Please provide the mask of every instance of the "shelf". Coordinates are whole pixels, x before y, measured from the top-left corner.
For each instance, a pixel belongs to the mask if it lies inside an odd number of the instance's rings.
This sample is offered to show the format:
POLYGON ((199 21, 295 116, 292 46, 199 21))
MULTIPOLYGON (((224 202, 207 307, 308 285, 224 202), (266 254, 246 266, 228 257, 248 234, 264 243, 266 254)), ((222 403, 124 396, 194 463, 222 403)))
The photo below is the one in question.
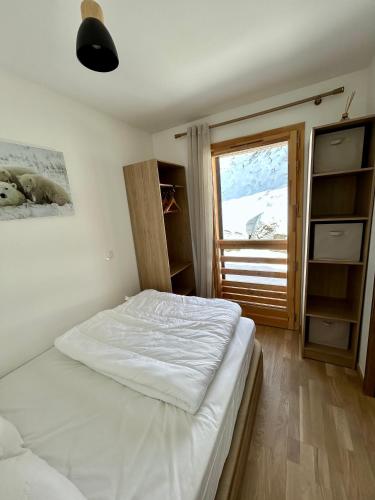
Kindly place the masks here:
POLYGON ((367 168, 362 168, 350 170, 340 171, 323 172, 319 173, 313 173, 312 176, 314 178, 330 177, 337 176, 351 175, 356 174, 360 174, 368 172, 371 172, 375 169, 371 167, 365 167, 367 168))
POLYGON ((320 344, 311 342, 307 342, 304 349, 308 349, 313 350, 319 352, 327 352, 344 357, 345 358, 351 358, 352 354, 352 353, 350 349, 343 349, 336 347, 320 344))
POLYGON ((325 216, 312 217, 309 222, 338 222, 347 221, 351 222, 356 221, 367 221, 369 217, 365 216, 343 215, 335 215, 331 216, 323 215, 325 216))
POLYGON ((194 291, 194 287, 187 287, 185 288, 177 288, 173 289, 173 293, 177 294, 178 295, 182 295, 186 296, 190 294, 194 291))
POLYGON ((307 296, 306 315, 316 317, 329 319, 346 321, 354 323, 358 323, 358 315, 354 308, 353 304, 347 300, 343 299, 339 299, 321 296, 307 296))
POLYGON ((170 211, 163 212, 163 215, 171 214, 176 213, 182 212, 179 210, 168 210, 170 211))
POLYGON ((170 276, 172 277, 176 275, 186 269, 192 265, 192 263, 191 262, 185 263, 174 262, 170 262, 170 276))
POLYGON ((303 350, 303 357, 306 358, 311 359, 325 363, 329 363, 349 368, 354 369, 356 364, 355 362, 355 358, 351 351, 348 351, 332 348, 328 346, 320 346, 316 344, 307 343, 303 350), (335 352, 332 352, 332 349, 335 349, 335 352))
POLYGON ((314 353, 324 355, 328 354, 332 356, 336 356, 345 360, 350 360, 353 355, 352 351, 349 349, 341 349, 336 347, 319 344, 311 342, 307 342, 304 347, 304 354, 312 354, 314 353))
POLYGON ((162 183, 160 183, 160 188, 184 188, 184 186, 182 185, 177 185, 162 183))
POLYGON ((349 265, 363 266, 364 264, 363 262, 359 261, 342 260, 338 260, 320 259, 322 260, 316 259, 310 259, 308 262, 311 264, 320 264, 349 265))
POLYGON ((176 168, 180 169, 184 169, 186 168, 182 165, 161 160, 157 160, 158 168, 172 169, 176 168))

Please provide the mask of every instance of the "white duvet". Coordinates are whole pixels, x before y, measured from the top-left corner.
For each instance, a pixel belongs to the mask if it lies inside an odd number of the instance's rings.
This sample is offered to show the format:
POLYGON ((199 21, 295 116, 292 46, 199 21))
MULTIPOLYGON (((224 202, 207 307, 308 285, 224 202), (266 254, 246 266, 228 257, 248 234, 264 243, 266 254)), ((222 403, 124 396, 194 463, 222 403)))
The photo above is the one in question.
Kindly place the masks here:
POLYGON ((193 414, 198 410, 205 396, 208 387, 221 363, 241 314, 239 305, 220 299, 206 299, 173 295, 152 290, 146 290, 131 298, 124 304, 114 309, 101 312, 85 322, 71 329, 55 341, 56 348, 66 355, 138 392, 175 405, 193 414))

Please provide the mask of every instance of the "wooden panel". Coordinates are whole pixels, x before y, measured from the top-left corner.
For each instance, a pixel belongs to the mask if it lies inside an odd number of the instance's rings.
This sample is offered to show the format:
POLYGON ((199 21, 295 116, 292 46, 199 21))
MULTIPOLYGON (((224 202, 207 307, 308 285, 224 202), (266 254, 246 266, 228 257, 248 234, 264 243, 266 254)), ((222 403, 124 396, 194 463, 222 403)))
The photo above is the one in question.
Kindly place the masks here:
POLYGON ((192 263, 190 262, 170 262, 170 276, 172 277, 184 270, 192 265, 192 263))
POLYGON ((367 174, 368 175, 363 175, 358 178, 357 183, 357 193, 355 203, 355 213, 368 217, 372 215, 371 209, 373 201, 373 178, 374 172, 372 171, 367 174))
POLYGON ((218 158, 212 157, 213 194, 214 208, 213 214, 214 216, 214 226, 213 237, 214 241, 213 264, 213 276, 215 297, 221 297, 222 289, 222 276, 220 272, 220 258, 223 253, 218 244, 218 240, 222 237, 223 233, 221 196, 221 184, 219 160, 218 158))
POLYGON ((221 249, 262 249, 283 250, 287 249, 287 240, 218 240, 218 244, 221 249))
POLYGON ((371 313, 371 317, 369 329, 368 347, 367 352, 365 372, 363 386, 364 391, 366 395, 375 397, 375 285, 374 281, 373 290, 373 295, 371 313))
POLYGON ((281 306, 286 308, 287 304, 286 298, 271 298, 269 297, 252 295, 236 293, 232 293, 223 291, 222 297, 229 300, 260 304, 269 305, 274 305, 281 306))
POLYGON ((359 222, 368 220, 368 216, 362 216, 340 215, 333 215, 331 216, 323 216, 315 217, 311 218, 311 222, 342 222, 346 221, 353 222, 359 222))
MULTIPOLYGON (((188 203, 186 185, 185 169, 182 167, 158 162, 159 179, 165 181, 170 180, 169 186, 176 184, 181 187, 175 191, 175 198, 180 208, 176 213, 164 216, 164 220, 167 243, 169 259, 170 261, 185 262, 192 262, 193 258, 192 253, 192 244, 190 228, 188 203)), ((165 182, 162 184, 169 184, 165 182)))
POLYGON ((181 295, 194 295, 196 294, 194 270, 192 265, 190 265, 184 269, 180 269, 179 272, 174 274, 172 278, 172 292, 181 295))
POLYGON ((237 416, 229 453, 226 459, 216 494, 214 500, 238 500, 238 496, 243 483, 244 472, 248 463, 248 456, 252 432, 263 379, 263 354, 259 343, 256 339, 255 343, 253 353, 241 403, 237 416))
POLYGON ((252 276, 267 277, 286 278, 288 273, 284 272, 261 270, 250 270, 246 269, 226 268, 221 268, 221 269, 220 273, 225 275, 229 274, 230 275, 239 275, 252 276))
POLYGON ((263 314, 258 314, 254 312, 252 308, 248 309, 246 306, 242 306, 243 316, 248 317, 255 322, 257 326, 262 325, 280 328, 287 328, 288 320, 287 316, 283 317, 270 317, 267 313, 263 314))
POLYGON ((308 295, 316 295, 339 298, 346 298, 348 279, 348 266, 335 266, 327 264, 314 264, 309 266, 308 295))
POLYGON ((183 288, 175 288, 174 286, 173 290, 173 294, 174 293, 178 295, 183 295, 185 296, 190 295, 193 293, 194 289, 193 287, 183 288))
POLYGON ((356 190, 357 184, 357 177, 355 175, 336 178, 318 178, 313 180, 312 196, 311 201, 311 217, 343 215, 354 215, 355 211, 356 190))
POLYGON ((171 291, 171 283, 169 271, 167 245, 161 201, 157 165, 155 160, 135 164, 124 167, 124 175, 137 260, 140 281, 142 289, 152 288, 163 291, 171 291))
POLYGON ((349 175, 354 174, 361 174, 366 173, 373 170, 373 168, 359 168, 359 169, 340 171, 325 172, 317 173, 313 173, 312 176, 313 178, 326 177, 340 177, 349 175))
MULTIPOLYGON (((239 282, 225 279, 224 281, 223 279, 223 287, 226 286, 232 286, 244 288, 257 289, 264 289, 264 284, 259 283, 243 282, 239 282)), ((267 289, 269 290, 286 292, 286 286, 280 285, 275 285, 267 284, 267 289)))
POLYGON ((283 258, 261 257, 251 257, 233 256, 229 256, 225 255, 220 258, 220 259, 222 263, 228 262, 232 262, 255 263, 278 264, 287 264, 287 258, 283 258))
POLYGON ((254 289, 241 287, 237 287, 223 286, 223 293, 235 293, 247 295, 256 296, 275 298, 286 299, 286 292, 269 290, 267 289, 261 290, 263 289, 254 289))
POLYGON ((368 115, 366 116, 354 118, 327 124, 315 127, 314 126, 313 132, 318 135, 322 133, 332 132, 338 130, 350 128, 354 126, 371 125, 375 122, 375 115, 368 115))
POLYGON ((340 260, 321 259, 317 260, 310 259, 308 262, 310 263, 308 264, 318 264, 316 265, 323 264, 338 265, 338 266, 342 265, 363 266, 365 262, 361 261, 340 260))
POLYGON ((184 166, 180 164, 173 163, 162 160, 157 160, 159 167, 166 168, 173 167, 173 168, 177 167, 184 168, 184 166))
POLYGON ((222 155, 222 154, 231 153, 265 145, 269 145, 288 140, 290 131, 294 130, 298 130, 303 133, 305 124, 303 123, 296 124, 251 135, 228 140, 212 144, 211 145, 211 151, 213 156, 222 155))
POLYGON ((184 186, 180 185, 175 185, 168 183, 170 184, 164 183, 160 183, 160 188, 184 188, 184 186))
POLYGON ((352 359, 353 355, 351 351, 341 350, 337 348, 310 343, 307 343, 303 350, 303 355, 308 358, 316 360, 348 367, 353 368, 353 363, 352 359))
POLYGON ((349 300, 332 298, 317 296, 308 296, 307 300, 306 313, 307 316, 312 316, 322 318, 344 320, 352 322, 358 322, 358 312, 353 304, 353 302, 349 300))
POLYGON ((250 312, 255 315, 264 316, 266 317, 285 318, 287 319, 288 315, 287 314, 287 310, 285 307, 275 306, 265 306, 258 304, 250 304, 246 302, 240 301, 234 301, 239 303, 243 307, 243 311, 250 312))
POLYGON ((296 231, 294 257, 295 258, 294 269, 294 322, 293 329, 298 330, 301 328, 301 312, 302 290, 302 250, 303 246, 304 212, 304 181, 305 143, 305 128, 303 123, 303 126, 297 129, 297 143, 296 166, 296 177, 295 181, 296 191, 296 231))
POLYGON ((295 325, 297 313, 295 309, 296 283, 296 253, 298 204, 297 172, 298 168, 297 131, 293 129, 290 133, 288 145, 288 225, 288 260, 287 285, 288 307, 288 328, 292 329, 296 327, 295 325))

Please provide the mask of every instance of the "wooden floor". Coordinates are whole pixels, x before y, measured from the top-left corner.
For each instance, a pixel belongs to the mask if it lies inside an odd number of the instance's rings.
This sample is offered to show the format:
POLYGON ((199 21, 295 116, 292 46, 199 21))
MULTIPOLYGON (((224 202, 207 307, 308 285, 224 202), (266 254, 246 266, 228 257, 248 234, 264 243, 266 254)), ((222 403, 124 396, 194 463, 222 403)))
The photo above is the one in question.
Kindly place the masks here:
POLYGON ((298 333, 268 327, 257 327, 257 337, 263 346, 264 356, 264 379, 242 491, 239 500, 311 500, 375 500, 375 399, 362 395, 359 377, 355 371, 314 361, 299 359, 298 333))

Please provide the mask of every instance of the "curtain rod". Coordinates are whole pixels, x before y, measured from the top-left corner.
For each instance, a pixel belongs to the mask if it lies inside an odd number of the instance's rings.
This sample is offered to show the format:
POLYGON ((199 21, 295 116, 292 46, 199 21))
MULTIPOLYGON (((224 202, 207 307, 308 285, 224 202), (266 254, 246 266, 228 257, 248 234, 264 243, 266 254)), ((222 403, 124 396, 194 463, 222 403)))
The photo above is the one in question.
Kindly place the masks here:
MULTIPOLYGON (((286 104, 271 108, 251 114, 240 117, 217 123, 208 126, 211 129, 250 119, 256 117, 285 109, 313 101, 315 105, 320 105, 324 97, 326 97, 344 93, 344 86, 342 86, 327 92, 295 101, 286 104)), ((174 138, 177 139, 186 136, 188 132, 174 134, 174 138)))

